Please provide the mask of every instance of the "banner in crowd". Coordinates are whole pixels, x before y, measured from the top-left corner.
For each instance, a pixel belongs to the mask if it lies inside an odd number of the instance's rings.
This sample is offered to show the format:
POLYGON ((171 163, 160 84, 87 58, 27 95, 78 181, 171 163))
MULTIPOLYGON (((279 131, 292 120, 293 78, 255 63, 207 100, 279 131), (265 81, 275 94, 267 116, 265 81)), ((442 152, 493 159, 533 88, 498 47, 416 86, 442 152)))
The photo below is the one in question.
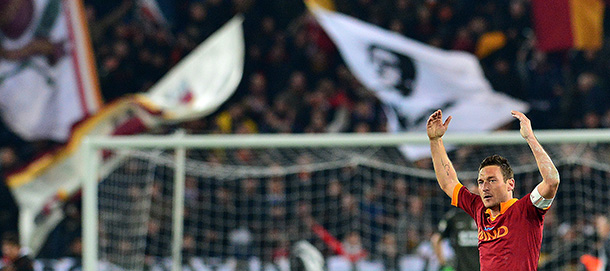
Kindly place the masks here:
POLYGON ((22 1, 5 1, 0 8, 1 15, 13 19, 8 21, 1 31, 0 45, 2 50, 2 61, 0 61, 0 114, 3 120, 10 129, 25 140, 50 140, 65 142, 69 138, 73 124, 96 112, 101 105, 98 81, 82 1, 41 0, 25 1, 20 9, 10 8, 22 1))
POLYGON ((603 27, 605 3, 601 0, 531 0, 531 7, 533 18, 533 25, 537 40, 537 46, 540 50, 547 51, 554 51, 570 49, 591 49, 596 50, 601 48, 603 37, 603 27))
MULTIPOLYGON (((207 115, 215 110, 234 93, 242 77, 245 48, 242 29, 243 17, 238 15, 215 33, 181 61, 147 93, 122 98, 102 108, 97 114, 78 124, 75 128, 72 136, 65 147, 53 153, 49 153, 30 164, 22 170, 7 177, 7 181, 20 209, 20 234, 28 246, 35 252, 39 250, 48 235, 63 218, 62 206, 68 198, 80 189, 83 178, 81 169, 84 165, 80 149, 82 142, 87 135, 125 135, 143 132, 169 122, 179 122, 207 115)), ((111 169, 113 165, 118 165, 122 157, 106 157, 103 163, 106 170, 111 169)))
POLYGON ((232 95, 241 80, 243 72, 245 46, 243 40, 243 33, 241 29, 242 19, 236 18, 228 23, 221 29, 179 63, 144 95, 152 104, 160 107, 164 119, 180 121, 198 118, 209 114, 216 110, 220 105, 232 95))
MULTIPOLYGON (((445 116, 452 115, 451 132, 472 132, 492 130, 512 121, 510 110, 526 111, 528 107, 525 103, 493 90, 485 77, 476 56, 462 52, 441 50, 339 13, 321 8, 312 2, 308 2, 310 8, 319 22, 337 46, 349 68, 365 87, 373 91, 383 103, 388 120, 388 127, 392 132, 411 131, 425 132, 428 116, 438 109, 442 109, 445 116)), ((401 149, 411 159, 429 157, 429 147, 420 148, 406 146, 401 149)))

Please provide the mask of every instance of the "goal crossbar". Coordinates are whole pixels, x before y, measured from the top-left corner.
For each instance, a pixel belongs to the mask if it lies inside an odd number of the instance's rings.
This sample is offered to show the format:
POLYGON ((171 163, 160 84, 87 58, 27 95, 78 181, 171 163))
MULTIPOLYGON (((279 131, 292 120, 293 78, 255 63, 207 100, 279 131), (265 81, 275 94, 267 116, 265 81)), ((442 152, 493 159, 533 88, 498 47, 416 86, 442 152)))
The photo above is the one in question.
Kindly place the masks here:
MULTIPOLYGON (((264 148, 268 147, 281 148, 291 147, 295 148, 304 147, 350 147, 373 146, 397 146, 402 144, 425 145, 429 143, 426 134, 421 132, 406 132, 404 133, 377 133, 355 134, 336 133, 326 134, 275 134, 265 135, 261 134, 249 135, 178 135, 156 136, 145 135, 141 136, 91 136, 84 141, 93 148, 115 149, 132 147, 137 148, 212 148, 216 147, 227 148, 264 148)), ((541 143, 605 143, 610 142, 610 129, 578 129, 574 130, 546 130, 536 131, 536 136, 541 143)), ((523 139, 518 131, 499 131, 487 133, 448 133, 443 138, 445 143, 455 145, 471 145, 476 144, 489 145, 524 144, 523 139)))

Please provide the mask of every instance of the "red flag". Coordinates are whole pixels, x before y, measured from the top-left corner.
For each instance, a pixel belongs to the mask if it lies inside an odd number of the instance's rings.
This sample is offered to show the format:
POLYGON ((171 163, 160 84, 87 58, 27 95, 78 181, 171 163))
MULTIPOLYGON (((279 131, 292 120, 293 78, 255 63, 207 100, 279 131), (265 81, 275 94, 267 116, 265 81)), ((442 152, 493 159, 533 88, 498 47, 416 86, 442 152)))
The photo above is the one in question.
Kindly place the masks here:
POLYGON ((532 9, 534 29, 537 39, 537 47, 543 51, 557 51, 569 49, 597 49, 601 48, 603 36, 603 17, 605 5, 604 1, 600 0, 535 0, 531 1, 532 9))

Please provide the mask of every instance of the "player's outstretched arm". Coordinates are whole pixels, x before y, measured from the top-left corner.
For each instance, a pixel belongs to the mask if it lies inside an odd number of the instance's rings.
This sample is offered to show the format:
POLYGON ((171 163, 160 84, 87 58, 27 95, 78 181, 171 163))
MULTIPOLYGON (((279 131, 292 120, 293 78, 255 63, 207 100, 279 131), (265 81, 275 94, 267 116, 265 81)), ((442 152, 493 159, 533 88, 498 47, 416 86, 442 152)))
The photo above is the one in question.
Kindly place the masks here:
POLYGON ((513 110, 511 112, 512 116, 518 119, 520 123, 520 132, 522 136, 526 141, 530 147, 536 160, 538 167, 543 179, 542 183, 538 187, 538 191, 543 198, 550 199, 554 198, 560 182, 559 172, 546 152, 536 138, 532 129, 530 121, 523 113, 513 110))
POLYGON ((449 116, 443 124, 442 118, 442 110, 438 110, 429 117, 427 124, 427 134, 429 138, 434 169, 439 184, 441 188, 449 197, 453 197, 453 191, 455 187, 459 182, 457 178, 457 174, 448 156, 442 140, 442 137, 445 133, 451 120, 451 116, 449 116))

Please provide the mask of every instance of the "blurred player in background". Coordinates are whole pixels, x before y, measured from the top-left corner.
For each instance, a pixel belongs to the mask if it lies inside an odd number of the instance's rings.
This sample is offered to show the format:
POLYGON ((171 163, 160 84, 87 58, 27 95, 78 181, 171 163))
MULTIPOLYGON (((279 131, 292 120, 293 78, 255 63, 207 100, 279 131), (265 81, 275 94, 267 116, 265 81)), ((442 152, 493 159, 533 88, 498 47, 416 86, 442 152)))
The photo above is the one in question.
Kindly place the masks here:
POLYGON ((543 180, 527 195, 520 199, 513 198, 513 193, 515 182, 512 169, 506 159, 498 155, 489 156, 482 161, 479 168, 478 185, 479 195, 473 194, 458 181, 457 174, 447 154, 442 139, 451 120, 451 116, 443 123, 441 110, 437 110, 429 118, 427 124, 427 132, 430 142, 432 158, 437 180, 441 188, 452 200, 452 205, 460 207, 475 219, 478 229, 478 241, 481 270, 537 270, 541 246, 544 215, 550 206, 556 194, 560 180, 558 171, 548 155, 536 138, 531 127, 530 121, 522 112, 511 111, 512 116, 519 120, 521 136, 525 139, 533 153, 543 180))
POLYGON ((607 214, 602 213, 596 215, 594 219, 596 238, 597 240, 593 243, 592 254, 585 254, 580 257, 580 261, 583 265, 586 271, 610 271, 610 220, 607 214))
MULTIPOLYGON (((477 226, 474 220, 467 213, 462 210, 456 209, 451 209, 439 223, 438 232, 434 233, 431 238, 431 242, 435 253, 441 266, 441 270, 446 271, 450 270, 465 271, 480 270, 478 247, 478 235, 477 226), (447 253, 443 250, 442 239, 448 239, 455 252, 455 269, 451 267, 446 257, 447 253)), ((476 185, 471 185, 468 190, 477 191, 476 185)))

